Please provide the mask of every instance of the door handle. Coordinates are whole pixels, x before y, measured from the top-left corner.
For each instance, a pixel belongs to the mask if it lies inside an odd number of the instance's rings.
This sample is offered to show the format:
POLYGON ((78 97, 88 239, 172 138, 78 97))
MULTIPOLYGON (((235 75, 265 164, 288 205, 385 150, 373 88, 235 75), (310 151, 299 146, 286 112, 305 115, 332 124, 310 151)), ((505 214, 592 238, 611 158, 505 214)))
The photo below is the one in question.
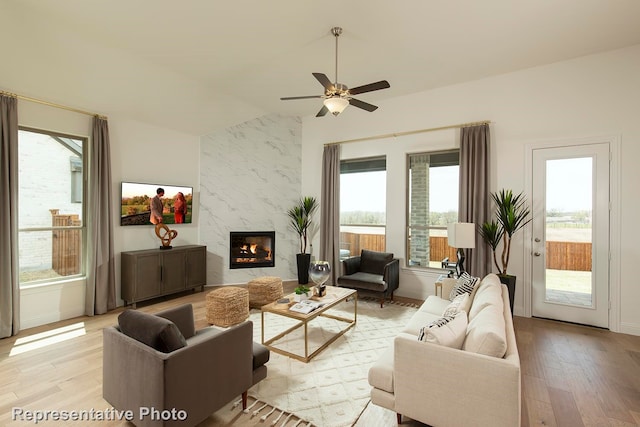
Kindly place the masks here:
POLYGON ((534 252, 534 255, 538 257, 542 254, 539 252, 534 252))
POLYGON ((542 240, 539 238, 535 238, 534 241, 538 243, 542 240))

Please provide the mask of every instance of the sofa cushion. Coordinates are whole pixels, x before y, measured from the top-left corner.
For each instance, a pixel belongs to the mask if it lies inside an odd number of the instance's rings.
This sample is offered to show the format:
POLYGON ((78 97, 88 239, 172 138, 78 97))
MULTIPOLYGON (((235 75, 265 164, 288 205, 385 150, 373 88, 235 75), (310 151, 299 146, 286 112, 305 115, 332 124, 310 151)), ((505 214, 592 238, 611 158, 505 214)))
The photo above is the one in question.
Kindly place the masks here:
POLYGON ((376 362, 371 367, 368 372, 368 383, 375 388, 383 390, 390 393, 394 392, 393 372, 394 370, 394 346, 388 346, 381 354, 376 362))
POLYGON ((388 253, 365 250, 363 249, 361 252, 360 263, 360 271, 366 273, 381 275, 385 274, 384 273, 384 269, 387 264, 393 260, 393 253, 388 253))
POLYGON ((360 289, 375 291, 385 291, 388 287, 387 283, 383 280, 383 276, 380 274, 375 274, 363 272, 358 272, 349 275, 341 276, 339 280, 339 284, 342 285, 360 289))
POLYGON ((155 315, 168 319, 176 324, 176 325, 186 340, 196 335, 192 303, 178 306, 174 307, 155 313, 155 315))
POLYGON ((402 332, 410 334, 416 336, 419 334, 421 328, 431 323, 436 320, 440 319, 442 316, 441 314, 444 309, 444 306, 435 314, 431 312, 424 310, 420 309, 411 317, 409 321, 406 325, 401 331, 402 332))
POLYGON ((467 272, 463 272, 457 280, 455 285, 451 291, 449 296, 449 300, 452 301, 457 296, 463 293, 471 294, 476 286, 479 282, 479 278, 471 276, 467 272))
POLYGON ((452 317, 443 317, 421 328, 420 332, 418 336, 418 340, 458 349, 462 347, 464 341, 467 328, 467 319, 466 312, 460 312, 452 317))
POLYGON ((471 304, 470 297, 468 293, 463 293, 463 294, 456 296, 453 301, 449 303, 449 304, 442 314, 443 317, 454 316, 458 313, 463 311, 467 313, 471 304))
POLYGON ((417 311, 422 311, 426 312, 442 317, 443 312, 451 302, 447 299, 436 296, 428 296, 424 303, 420 307, 417 311))
POLYGON ((497 305, 501 311, 503 308, 502 289, 500 284, 493 283, 489 282, 490 283, 484 283, 478 289, 472 302, 469 312, 469 322, 485 307, 491 305, 497 305))
POLYGON ((264 365, 269 361, 270 357, 270 353, 269 349, 258 343, 254 342, 252 343, 253 361, 253 370, 254 370, 264 365))
POLYGON ((120 329, 124 334, 161 352, 168 353, 186 346, 187 344, 185 339, 176 325, 168 319, 139 311, 129 309, 118 315, 118 321, 120 329))
POLYGON ((462 347, 463 350, 500 358, 504 357, 507 348, 505 322, 503 311, 496 305, 491 304, 485 307, 470 321, 467 327, 467 334, 462 347))

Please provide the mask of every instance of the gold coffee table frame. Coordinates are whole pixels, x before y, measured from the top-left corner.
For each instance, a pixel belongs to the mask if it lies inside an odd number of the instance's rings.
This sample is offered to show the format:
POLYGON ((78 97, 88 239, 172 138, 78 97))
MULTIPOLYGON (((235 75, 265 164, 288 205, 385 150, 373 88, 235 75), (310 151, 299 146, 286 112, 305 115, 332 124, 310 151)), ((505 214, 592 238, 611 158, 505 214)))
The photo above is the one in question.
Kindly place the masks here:
POLYGON ((357 316, 357 291, 350 289, 331 286, 326 286, 326 295, 322 297, 313 296, 311 300, 325 303, 322 307, 318 308, 307 314, 300 313, 289 310, 290 307, 296 303, 292 301, 295 294, 290 294, 285 296, 291 301, 287 304, 281 304, 276 301, 261 307, 261 332, 262 344, 272 351, 301 361, 307 363, 314 357, 356 324, 357 316), (347 326, 310 354, 308 346, 308 322, 320 316, 321 316, 347 323, 347 326), (280 349, 271 344, 300 327, 304 327, 304 356, 280 349), (265 313, 270 313, 294 319, 299 322, 288 329, 265 341, 265 313), (352 297, 354 300, 354 307, 353 318, 346 318, 327 313, 328 310, 347 300, 352 297))

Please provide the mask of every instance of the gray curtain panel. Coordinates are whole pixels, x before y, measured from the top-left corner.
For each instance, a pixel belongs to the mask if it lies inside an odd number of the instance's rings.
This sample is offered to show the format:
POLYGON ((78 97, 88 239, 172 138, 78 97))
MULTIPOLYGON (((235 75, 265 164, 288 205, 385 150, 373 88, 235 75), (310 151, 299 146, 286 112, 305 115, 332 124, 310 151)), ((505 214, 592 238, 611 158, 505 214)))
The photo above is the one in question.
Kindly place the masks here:
POLYGON ((18 133, 17 98, 0 93, 0 254, 0 338, 16 335, 20 329, 20 319, 19 302, 20 298, 18 262, 18 210, 17 206, 18 198, 18 133))
MULTIPOLYGON (((460 157, 459 222, 472 222, 478 227, 490 218, 489 165, 490 132, 488 123, 483 125, 461 128, 460 157)), ((476 245, 474 249, 466 249, 466 261, 465 270, 476 277, 483 277, 491 271, 491 249, 482 239, 480 235, 476 233, 476 245)))
POLYGON ((112 217, 111 167, 108 123, 106 119, 96 116, 93 123, 92 142, 89 169, 88 237, 87 288, 85 304, 85 314, 89 315, 102 314, 116 307, 115 272, 113 241, 112 217))
POLYGON ((320 257, 324 260, 330 262, 332 273, 326 284, 332 285, 336 285, 336 279, 340 274, 341 270, 340 257, 340 226, 339 215, 340 209, 339 205, 340 195, 340 145, 338 144, 324 146, 323 159, 321 199, 320 248, 320 257))

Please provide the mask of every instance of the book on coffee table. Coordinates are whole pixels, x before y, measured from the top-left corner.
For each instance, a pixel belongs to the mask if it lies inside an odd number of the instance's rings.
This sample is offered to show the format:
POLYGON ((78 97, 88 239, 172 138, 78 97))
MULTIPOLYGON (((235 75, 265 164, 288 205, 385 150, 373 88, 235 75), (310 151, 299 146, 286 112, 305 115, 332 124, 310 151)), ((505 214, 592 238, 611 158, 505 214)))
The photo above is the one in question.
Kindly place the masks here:
POLYGON ((300 313, 307 314, 316 309, 323 306, 324 304, 316 301, 308 300, 304 300, 295 304, 288 309, 300 313))

